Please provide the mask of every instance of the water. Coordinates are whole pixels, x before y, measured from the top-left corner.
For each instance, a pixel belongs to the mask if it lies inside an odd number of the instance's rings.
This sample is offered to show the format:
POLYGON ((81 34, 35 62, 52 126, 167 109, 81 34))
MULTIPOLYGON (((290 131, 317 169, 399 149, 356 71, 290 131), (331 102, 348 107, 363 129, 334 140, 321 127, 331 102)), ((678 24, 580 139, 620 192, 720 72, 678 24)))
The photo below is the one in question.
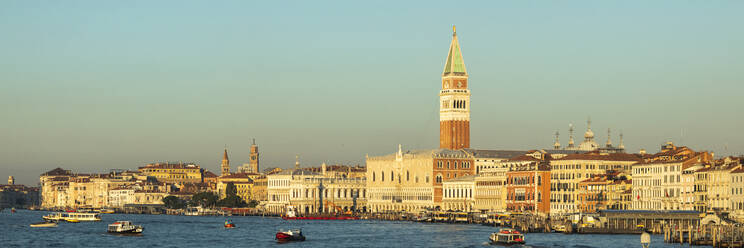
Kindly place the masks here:
MULTIPOLYGON (((496 228, 477 225, 438 224, 366 220, 352 221, 286 221, 279 218, 246 217, 234 216, 229 218, 239 227, 234 229, 223 229, 225 217, 197 216, 102 214, 102 222, 61 223, 55 228, 30 228, 28 224, 41 221, 41 216, 49 212, 19 210, 14 215, 8 210, 4 210, 0 215, 0 247, 180 247, 357 247, 496 247, 487 244, 488 237, 496 228), (117 220, 130 220, 145 227, 144 235, 139 236, 119 236, 106 233, 107 225, 117 220), (308 240, 304 242, 277 244, 274 240, 274 235, 278 229, 301 228, 308 240)), ((640 247, 640 235, 568 235, 552 233, 526 233, 527 247, 640 247)), ((675 247, 675 245, 663 244, 663 236, 655 235, 651 247, 675 247)))

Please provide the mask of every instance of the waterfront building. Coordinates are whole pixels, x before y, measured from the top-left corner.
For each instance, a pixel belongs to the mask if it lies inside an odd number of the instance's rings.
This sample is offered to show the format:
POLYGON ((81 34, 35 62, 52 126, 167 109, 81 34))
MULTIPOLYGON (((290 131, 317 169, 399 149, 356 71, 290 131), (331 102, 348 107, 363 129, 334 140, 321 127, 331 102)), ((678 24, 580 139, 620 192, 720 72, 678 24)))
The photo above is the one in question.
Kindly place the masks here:
POLYGON ((286 208, 291 205, 291 201, 293 186, 293 182, 301 181, 307 178, 315 178, 320 176, 320 174, 304 169, 300 168, 299 158, 297 158, 294 169, 286 170, 273 174, 267 175, 267 203, 264 207, 269 213, 282 214, 286 212, 286 208))
POLYGON ((212 172, 207 170, 204 170, 203 174, 203 178, 204 184, 207 184, 211 190, 216 190, 217 179, 220 177, 218 176, 212 172))
POLYGON ((161 182, 153 181, 139 181, 133 184, 118 185, 110 189, 109 188, 108 197, 109 195, 108 204, 104 207, 109 208, 123 209, 129 205, 146 204, 163 204, 162 199, 172 193, 170 185, 161 182))
POLYGON ((444 181, 442 185, 443 191, 442 210, 447 211, 454 211, 469 212, 474 209, 475 202, 475 198, 474 194, 475 190, 475 182, 476 175, 469 175, 456 178, 450 180, 444 181))
POLYGON ((227 149, 225 148, 222 161, 221 164, 221 176, 226 176, 230 174, 230 167, 229 160, 228 156, 227 149))
POLYGON ((606 209, 617 210, 632 210, 632 179, 628 179, 624 180, 620 179, 621 180, 615 180, 607 186, 607 200, 606 209))
POLYGON ((9 179, 9 184, 5 185, 0 185, 0 209, 5 208, 26 208, 39 205, 39 187, 28 187, 24 185, 16 185, 15 182, 9 179))
POLYGON ((484 212, 505 211, 506 209, 506 173, 509 169, 505 167, 497 167, 484 169, 475 177, 475 190, 474 197, 475 203, 474 210, 484 212))
POLYGON ((588 179, 579 182, 578 189, 577 199, 579 203, 579 211, 583 213, 595 213, 599 211, 608 209, 625 210, 629 208, 630 198, 632 192, 631 188, 632 184, 623 173, 612 172, 602 175, 596 175, 588 179))
POLYGON ((681 209, 695 209, 696 197, 696 172, 704 167, 700 164, 693 164, 687 168, 682 170, 681 181, 680 206, 681 209))
POLYGON ((367 212, 366 202, 367 193, 366 186, 366 177, 354 178, 327 176, 318 173, 316 176, 308 176, 299 178, 290 182, 291 186, 290 205, 295 206, 298 212, 303 214, 318 213, 335 213, 358 212, 367 212))
POLYGON ((219 177, 217 180, 216 187, 217 193, 220 199, 227 197, 226 191, 227 185, 231 184, 235 187, 236 195, 246 202, 253 200, 253 195, 252 197, 254 183, 254 179, 259 177, 261 175, 254 173, 236 173, 228 175, 219 177))
MULTIPOLYGON (((632 170, 633 186, 633 209, 638 210, 698 210, 699 208, 692 209, 686 202, 686 198, 689 197, 689 193, 683 196, 684 191, 689 189, 689 182, 682 181, 683 172, 687 169, 697 164, 703 164, 708 162, 712 159, 712 154, 705 152, 696 152, 686 147, 676 147, 670 141, 662 146, 661 152, 651 155, 644 156, 644 162, 634 165, 632 170)), ((706 175, 696 175, 695 190, 697 196, 707 191, 697 186, 706 175)))
POLYGON ((153 163, 139 168, 139 172, 145 175, 154 177, 161 181, 169 183, 203 183, 202 175, 203 171, 198 165, 191 163, 174 163, 162 162, 160 163, 153 163))
POLYGON ((64 208, 67 204, 69 198, 67 195, 67 190, 69 187, 69 180, 74 176, 70 170, 65 170, 61 168, 56 168, 40 175, 40 186, 41 208, 64 208))
POLYGON ((731 216, 735 219, 741 222, 744 222, 744 168, 739 168, 731 171, 731 181, 730 185, 731 197, 730 195, 731 203, 731 216))
POLYGON ((266 176, 262 175, 253 180, 253 185, 251 194, 254 200, 258 201, 261 203, 266 204, 266 202, 268 198, 267 185, 268 187, 268 179, 266 176))
POLYGON ((711 211, 728 212, 732 210, 732 184, 734 175, 733 172, 742 167, 738 160, 728 157, 723 159, 712 161, 710 163, 704 164, 704 168, 699 169, 695 171, 695 186, 696 192, 694 205, 696 210, 702 212, 711 211))
POLYGON ((496 168, 510 167, 514 165, 506 165, 502 162, 509 160, 511 158, 523 155, 528 151, 514 150, 487 150, 469 149, 464 150, 469 153, 473 157, 475 166, 475 173, 478 174, 485 170, 496 168))
POLYGON ((546 215, 550 214, 551 190, 550 184, 551 180, 551 172, 549 162, 545 161, 534 161, 528 164, 511 168, 506 173, 507 178, 506 185, 507 190, 506 203, 506 208, 508 211, 521 212, 528 212, 536 214, 542 214, 546 215))
POLYGON ((581 154, 568 154, 560 158, 550 160, 551 168, 551 208, 550 213, 556 215, 575 213, 580 212, 578 197, 579 183, 596 175, 606 174, 609 170, 628 174, 632 166, 643 161, 640 156, 634 154, 620 153, 601 153, 596 151, 581 154))
POLYGON ((369 209, 374 212, 389 211, 417 211, 440 208, 442 201, 442 182, 461 176, 474 175, 473 157, 463 149, 459 150, 440 149, 434 150, 403 151, 399 144, 398 153, 374 157, 367 156, 367 188, 369 192, 368 205, 369 209))

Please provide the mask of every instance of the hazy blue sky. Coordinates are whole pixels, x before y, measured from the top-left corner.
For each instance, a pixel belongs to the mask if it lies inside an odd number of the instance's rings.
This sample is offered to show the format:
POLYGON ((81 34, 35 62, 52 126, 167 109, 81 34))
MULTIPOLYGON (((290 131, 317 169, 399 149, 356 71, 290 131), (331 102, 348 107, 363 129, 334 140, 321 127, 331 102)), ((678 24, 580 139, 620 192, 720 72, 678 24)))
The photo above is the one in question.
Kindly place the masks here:
POLYGON ((628 150, 636 152, 642 147, 654 153, 662 142, 672 140, 699 150, 713 150, 718 154, 741 154, 744 149, 742 83, 744 79, 744 1, 562 1, 558 2, 504 1, 465 2, 439 1, 343 1, 333 2, 301 1, 1 1, 0 14, 0 181, 13 174, 23 184, 36 184, 39 174, 57 166, 78 171, 103 172, 110 168, 132 169, 152 161, 193 161, 216 172, 224 145, 228 145, 233 166, 247 162, 251 137, 260 144, 262 167, 291 167, 298 153, 304 166, 323 162, 364 163, 365 154, 377 155, 394 152, 400 142, 406 150, 438 147, 438 95, 440 77, 451 37, 451 25, 456 24, 472 91, 471 140, 474 148, 501 149, 548 148, 553 142, 553 133, 560 128, 562 144, 566 145, 568 122, 576 123, 578 144, 584 131, 586 116, 591 116, 598 143, 605 144, 607 127, 614 129, 613 142, 622 129, 628 150))

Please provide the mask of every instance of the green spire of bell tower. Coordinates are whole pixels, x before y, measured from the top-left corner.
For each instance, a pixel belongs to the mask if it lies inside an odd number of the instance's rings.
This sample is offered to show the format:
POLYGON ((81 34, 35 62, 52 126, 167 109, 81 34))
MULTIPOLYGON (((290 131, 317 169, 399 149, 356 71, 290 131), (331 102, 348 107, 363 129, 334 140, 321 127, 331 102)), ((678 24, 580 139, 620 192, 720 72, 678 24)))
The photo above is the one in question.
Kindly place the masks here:
POLYGON ((443 73, 443 75, 453 74, 458 75, 467 75, 467 73, 461 51, 459 43, 457 38, 455 25, 453 28, 453 36, 446 63, 443 73))

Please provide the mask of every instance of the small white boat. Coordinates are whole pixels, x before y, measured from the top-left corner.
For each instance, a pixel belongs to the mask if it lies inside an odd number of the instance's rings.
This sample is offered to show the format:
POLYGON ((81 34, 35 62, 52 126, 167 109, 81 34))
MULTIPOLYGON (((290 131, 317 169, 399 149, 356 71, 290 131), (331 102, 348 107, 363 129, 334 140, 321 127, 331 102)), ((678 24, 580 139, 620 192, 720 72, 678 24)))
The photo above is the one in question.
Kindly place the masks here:
POLYGON ((110 233, 127 234, 138 234, 142 233, 144 228, 142 226, 138 225, 134 225, 129 221, 118 221, 108 225, 108 229, 106 230, 110 233))
POLYGON ((30 224, 30 227, 56 227, 58 226, 57 222, 37 222, 39 223, 34 223, 30 224))
POLYGON ((506 245, 525 244, 524 236, 516 230, 509 228, 502 228, 499 232, 495 232, 491 234, 489 238, 492 244, 506 245))

